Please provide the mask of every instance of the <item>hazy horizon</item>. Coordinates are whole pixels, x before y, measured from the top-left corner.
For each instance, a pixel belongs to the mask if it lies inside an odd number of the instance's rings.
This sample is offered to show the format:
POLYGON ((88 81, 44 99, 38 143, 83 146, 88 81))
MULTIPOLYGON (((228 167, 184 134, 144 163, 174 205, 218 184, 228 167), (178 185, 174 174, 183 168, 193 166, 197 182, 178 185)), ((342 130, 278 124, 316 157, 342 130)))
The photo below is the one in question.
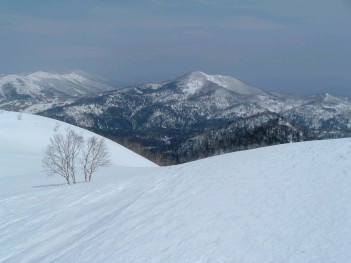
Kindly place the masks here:
POLYGON ((192 71, 202 71, 208 74, 218 74, 232 76, 250 85, 266 90, 299 94, 311 94, 327 92, 336 95, 351 96, 351 56, 349 26, 351 22, 351 0, 339 0, 332 2, 325 0, 283 2, 276 0, 259 1, 255 0, 221 0, 213 2, 206 0, 180 0, 176 2, 168 0, 133 1, 107 0, 46 1, 42 0, 2 0, 0 4, 0 56, 2 60, 0 67, 0 74, 5 74, 42 71, 69 72, 78 69, 101 76, 115 85, 123 86, 140 83, 170 80, 192 71))

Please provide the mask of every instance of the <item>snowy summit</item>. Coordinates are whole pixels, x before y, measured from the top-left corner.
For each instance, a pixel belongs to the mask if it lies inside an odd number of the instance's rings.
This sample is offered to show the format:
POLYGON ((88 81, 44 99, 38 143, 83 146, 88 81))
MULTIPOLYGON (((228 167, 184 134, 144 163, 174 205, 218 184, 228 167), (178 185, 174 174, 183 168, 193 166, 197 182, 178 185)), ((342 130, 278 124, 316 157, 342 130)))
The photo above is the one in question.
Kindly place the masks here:
POLYGON ((0 77, 0 94, 3 99, 10 99, 10 95, 16 93, 23 96, 37 96, 41 93, 50 93, 50 92, 59 94, 72 96, 86 94, 93 92, 111 90, 112 88, 105 84, 99 83, 80 74, 74 72, 67 74, 63 74, 44 72, 41 71, 24 75, 9 75, 0 77), (8 91, 13 90, 11 93, 8 91))
POLYGON ((182 87, 184 92, 191 94, 198 92, 202 89, 206 87, 211 86, 214 84, 218 86, 239 94, 244 95, 268 95, 267 93, 257 88, 249 86, 235 78, 229 76, 217 75, 208 75, 203 72, 199 71, 195 71, 187 74, 177 79, 178 85, 182 87))
POLYGON ((17 75, 8 75, 0 77, 0 107, 7 110, 35 112, 57 105, 68 103, 70 99, 76 98, 76 97, 93 93, 97 93, 114 89, 108 85, 95 80, 87 74, 75 72, 64 74, 52 73, 39 71, 34 73, 17 75))

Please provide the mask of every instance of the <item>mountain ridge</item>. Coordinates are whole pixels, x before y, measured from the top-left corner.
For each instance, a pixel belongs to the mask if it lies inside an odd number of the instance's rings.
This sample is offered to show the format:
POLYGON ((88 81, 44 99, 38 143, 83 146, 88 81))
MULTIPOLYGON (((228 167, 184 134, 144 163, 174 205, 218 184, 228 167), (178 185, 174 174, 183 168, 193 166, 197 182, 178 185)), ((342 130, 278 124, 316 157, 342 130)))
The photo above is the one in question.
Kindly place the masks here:
POLYGON ((83 97, 66 107, 59 107, 40 113, 44 115, 64 120, 109 136, 121 143, 130 147, 154 160, 162 158, 165 164, 184 162, 221 153, 280 143, 329 138, 337 138, 351 136, 351 130, 349 124, 351 120, 351 100, 347 98, 340 98, 329 95, 301 96, 293 96, 262 91, 256 88, 252 89, 247 85, 233 78, 219 75, 209 75, 199 71, 186 74, 172 81, 128 87, 104 93, 98 96, 92 95, 83 97), (217 84, 222 80, 229 78, 233 84, 231 89, 217 84), (240 88, 238 93, 238 82, 240 88))
POLYGON ((101 92, 114 89, 110 86, 88 78, 87 74, 81 74, 77 72, 73 72, 66 74, 53 73, 41 71, 25 74, 13 74, 0 77, 0 104, 2 108, 10 110, 20 110, 33 112, 33 108, 36 109, 35 104, 49 104, 49 108, 53 104, 63 103, 67 100, 91 93, 101 92))
MULTIPOLYGON (((216 154, 262 146, 283 143, 316 139, 339 138, 351 136, 351 100, 347 98, 334 96, 327 94, 308 96, 295 96, 272 92, 267 92, 245 84, 232 77, 217 75, 208 75, 198 70, 184 75, 178 78, 158 83, 148 83, 74 97, 62 101, 38 106, 23 107, 23 111, 28 111, 67 122, 90 130, 103 135, 122 144, 155 161, 159 159, 159 164, 173 164, 210 156, 216 154)), ((15 104, 11 104, 17 109, 15 104)))

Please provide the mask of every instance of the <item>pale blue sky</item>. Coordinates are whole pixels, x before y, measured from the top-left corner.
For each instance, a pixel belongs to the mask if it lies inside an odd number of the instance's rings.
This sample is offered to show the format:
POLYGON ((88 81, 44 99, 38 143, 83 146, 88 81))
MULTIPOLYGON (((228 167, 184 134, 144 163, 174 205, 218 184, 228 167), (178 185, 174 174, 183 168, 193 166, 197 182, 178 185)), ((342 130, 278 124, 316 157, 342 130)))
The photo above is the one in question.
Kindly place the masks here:
POLYGON ((351 96, 351 34, 349 28, 351 24, 351 0, 296 0, 292 1, 276 0, 187 0, 152 0, 148 1, 140 0, 0 0, 0 74, 30 72, 39 70, 64 72, 79 69, 100 75, 120 84, 128 84, 171 79, 190 71, 201 70, 209 74, 224 74, 233 76, 249 84, 266 89, 296 93, 313 93, 326 92, 351 96))

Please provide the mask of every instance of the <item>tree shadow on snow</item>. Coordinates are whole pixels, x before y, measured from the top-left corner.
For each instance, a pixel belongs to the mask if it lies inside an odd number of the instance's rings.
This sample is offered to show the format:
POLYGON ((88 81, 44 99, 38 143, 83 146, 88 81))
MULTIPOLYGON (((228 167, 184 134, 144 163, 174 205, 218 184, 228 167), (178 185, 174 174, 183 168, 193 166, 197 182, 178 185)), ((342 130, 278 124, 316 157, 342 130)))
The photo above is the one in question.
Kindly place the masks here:
POLYGON ((32 187, 34 188, 42 188, 51 187, 66 186, 72 186, 76 184, 87 183, 84 181, 80 181, 82 182, 77 182, 74 184, 69 185, 66 183, 51 184, 41 185, 36 185, 32 187))

